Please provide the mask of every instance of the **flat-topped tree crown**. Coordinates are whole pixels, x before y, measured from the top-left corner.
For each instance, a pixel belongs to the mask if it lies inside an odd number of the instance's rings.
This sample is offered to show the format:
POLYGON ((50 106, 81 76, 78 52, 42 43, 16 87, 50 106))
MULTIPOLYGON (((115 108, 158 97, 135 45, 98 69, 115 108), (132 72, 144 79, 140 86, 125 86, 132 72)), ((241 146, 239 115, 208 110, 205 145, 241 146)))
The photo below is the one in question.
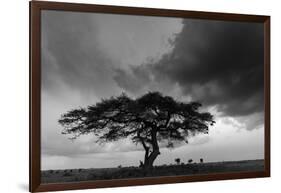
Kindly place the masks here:
POLYGON ((141 143, 145 151, 144 164, 144 169, 149 169, 153 166, 153 162, 160 153, 158 142, 163 141, 167 143, 167 147, 172 147, 176 141, 187 141, 187 138, 195 135, 199 133, 208 133, 209 126, 214 124, 213 116, 207 112, 198 112, 201 104, 197 102, 186 103, 175 101, 171 96, 164 96, 158 92, 150 92, 138 98, 133 99, 122 93, 119 97, 112 97, 108 99, 104 99, 94 105, 70 111, 62 115, 59 123, 64 127, 63 134, 73 134, 74 139, 83 134, 94 133, 97 137, 97 142, 101 143, 113 141, 128 137, 136 144, 141 143))

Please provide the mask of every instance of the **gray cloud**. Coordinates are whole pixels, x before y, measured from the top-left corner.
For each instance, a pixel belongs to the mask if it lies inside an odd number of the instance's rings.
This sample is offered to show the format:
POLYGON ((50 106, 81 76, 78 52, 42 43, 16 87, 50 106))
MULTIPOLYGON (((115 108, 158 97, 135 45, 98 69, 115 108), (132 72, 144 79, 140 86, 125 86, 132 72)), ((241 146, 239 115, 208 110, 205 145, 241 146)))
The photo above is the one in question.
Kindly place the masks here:
MULTIPOLYGON (((184 19, 182 31, 177 35, 173 42, 173 48, 171 52, 163 55, 161 59, 156 62, 147 64, 144 69, 139 71, 144 71, 149 74, 158 82, 165 82, 173 85, 178 84, 184 95, 191 96, 193 100, 199 100, 205 105, 217 105, 219 109, 226 115, 235 116, 241 116, 263 111, 263 25, 256 23, 226 22, 222 21, 209 21, 184 19)), ((115 79, 121 86, 126 80, 127 77, 123 71, 121 76, 115 79)), ((135 78, 140 77, 138 72, 130 76, 135 78)), ((131 92, 133 87, 129 87, 123 84, 122 85, 131 92)), ((142 82, 137 80, 134 82, 142 82)))
MULTIPOLYGON (((114 76, 116 69, 121 68, 127 69, 128 66, 137 66, 144 62, 149 58, 158 58, 169 49, 168 37, 173 33, 180 30, 181 26, 180 19, 175 18, 166 19, 155 17, 142 17, 121 15, 72 12, 55 11, 46 10, 42 12, 42 82, 43 90, 57 94, 62 88, 67 86, 71 89, 79 90, 82 95, 93 95, 102 98, 121 93, 114 76)), ((143 73, 141 82, 147 77, 143 73)), ((132 73, 139 73, 136 70, 132 73)))
POLYGON ((176 38, 174 43, 175 47, 172 53, 163 57, 153 68, 155 73, 157 73, 158 78, 167 77, 174 81, 178 82, 186 94, 191 94, 195 100, 200 100, 204 103, 210 105, 218 105, 222 111, 229 115, 246 115, 263 109, 263 28, 262 24, 255 24, 217 21, 195 21, 184 20, 184 27, 182 31, 176 38))
POLYGON ((132 93, 138 93, 142 91, 152 80, 148 71, 149 70, 146 65, 142 65, 138 66, 130 66, 130 71, 123 70, 119 68, 117 69, 115 69, 115 74, 114 79, 117 83, 119 87, 123 88, 128 91, 132 93))
POLYGON ((96 137, 92 135, 93 136, 82 136, 78 139, 72 140, 67 139, 68 136, 62 136, 58 134, 53 133, 52 135, 46 136, 42 139, 42 147, 44 147, 41 152, 45 155, 52 156, 62 156, 73 157, 82 156, 86 154, 98 154, 103 153, 120 152, 143 151, 142 145, 135 145, 128 139, 112 143, 100 144, 96 143, 96 137), (52 143, 48 142, 52 139, 52 143))
POLYGON ((112 60, 109 57, 101 48, 100 43, 98 40, 99 28, 99 24, 91 14, 72 12, 64 13, 66 12, 48 11, 43 11, 42 16, 42 83, 43 89, 53 93, 60 92, 58 84, 60 83, 65 84, 72 89, 77 89, 86 94, 94 93, 99 96, 103 96, 110 93, 105 87, 111 87, 114 91, 114 81, 107 76, 111 71, 112 60))

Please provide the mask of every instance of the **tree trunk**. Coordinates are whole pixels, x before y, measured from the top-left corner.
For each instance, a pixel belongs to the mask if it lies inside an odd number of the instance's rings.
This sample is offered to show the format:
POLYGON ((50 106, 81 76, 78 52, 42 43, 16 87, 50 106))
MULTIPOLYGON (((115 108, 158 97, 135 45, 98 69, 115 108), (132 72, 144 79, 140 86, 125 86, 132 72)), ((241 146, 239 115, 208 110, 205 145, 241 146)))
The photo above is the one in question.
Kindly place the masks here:
POLYGON ((145 157, 144 168, 146 171, 151 171, 153 168, 153 164, 157 157, 160 153, 159 150, 153 150, 153 152, 151 152, 149 156, 146 158, 145 157))
POLYGON ((144 164, 144 169, 149 172, 153 169, 153 164, 155 160, 160 153, 158 144, 156 136, 157 133, 154 131, 152 131, 152 151, 149 155, 149 153, 146 149, 144 164))

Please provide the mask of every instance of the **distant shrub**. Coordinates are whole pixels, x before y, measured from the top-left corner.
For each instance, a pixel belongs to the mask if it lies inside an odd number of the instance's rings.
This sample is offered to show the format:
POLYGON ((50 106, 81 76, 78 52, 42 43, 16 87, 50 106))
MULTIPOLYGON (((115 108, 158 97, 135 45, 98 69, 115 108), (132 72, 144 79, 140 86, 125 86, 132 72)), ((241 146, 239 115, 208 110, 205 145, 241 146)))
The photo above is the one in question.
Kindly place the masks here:
POLYGON ((81 172, 82 171, 81 167, 79 170, 78 168, 78 172, 81 172))
POLYGON ((139 168, 143 168, 144 166, 143 160, 142 162, 140 159, 139 163, 140 161, 139 168))
POLYGON ((193 161, 194 160, 190 159, 189 158, 188 163, 192 163, 193 161))
POLYGON ((175 161, 177 164, 180 164, 180 158, 176 158, 175 161))
POLYGON ((121 169, 122 167, 122 165, 119 165, 118 168, 121 169))
POLYGON ((51 170, 48 172, 52 174, 52 173, 55 171, 51 170))

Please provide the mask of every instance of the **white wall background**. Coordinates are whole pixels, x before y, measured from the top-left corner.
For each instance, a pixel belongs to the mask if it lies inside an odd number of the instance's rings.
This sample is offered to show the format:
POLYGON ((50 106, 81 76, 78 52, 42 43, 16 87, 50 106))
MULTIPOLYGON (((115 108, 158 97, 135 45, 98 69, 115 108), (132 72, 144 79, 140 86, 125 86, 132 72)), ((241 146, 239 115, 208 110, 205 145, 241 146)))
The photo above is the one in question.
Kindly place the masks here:
MULTIPOLYGON (((0 166, 0 192, 28 192, 28 121, 29 117, 28 102, 28 72, 29 68, 28 63, 28 38, 29 34, 28 23, 28 0, 7 0, 1 2, 0 33, 0 63, 1 67, 0 74, 1 96, 0 103, 1 136, 0 143, 1 153, 0 166)), ((70 2, 79 2, 114 5, 178 9, 206 11, 226 12, 271 15, 271 26, 271 42, 271 86, 272 90, 271 94, 272 110, 271 126, 272 134, 271 142, 272 148, 272 178, 241 180, 234 180, 210 182, 205 182, 165 185, 144 186, 134 187, 98 189, 94 191, 97 193, 128 193, 159 192, 163 193, 178 192, 194 192, 199 193, 204 192, 213 193, 226 192, 230 193, 249 192, 261 193, 270 192, 279 192, 281 189, 280 185, 281 175, 281 154, 280 150, 281 144, 280 140, 281 132, 279 121, 280 117, 281 99, 281 89, 280 85, 281 79, 281 61, 280 57, 281 43, 281 15, 279 2, 274 0, 237 0, 233 1, 221 0, 172 0, 121 0, 117 1, 111 0, 67 0, 70 2)), ((89 192, 94 190, 82 190, 74 192, 89 192)))

